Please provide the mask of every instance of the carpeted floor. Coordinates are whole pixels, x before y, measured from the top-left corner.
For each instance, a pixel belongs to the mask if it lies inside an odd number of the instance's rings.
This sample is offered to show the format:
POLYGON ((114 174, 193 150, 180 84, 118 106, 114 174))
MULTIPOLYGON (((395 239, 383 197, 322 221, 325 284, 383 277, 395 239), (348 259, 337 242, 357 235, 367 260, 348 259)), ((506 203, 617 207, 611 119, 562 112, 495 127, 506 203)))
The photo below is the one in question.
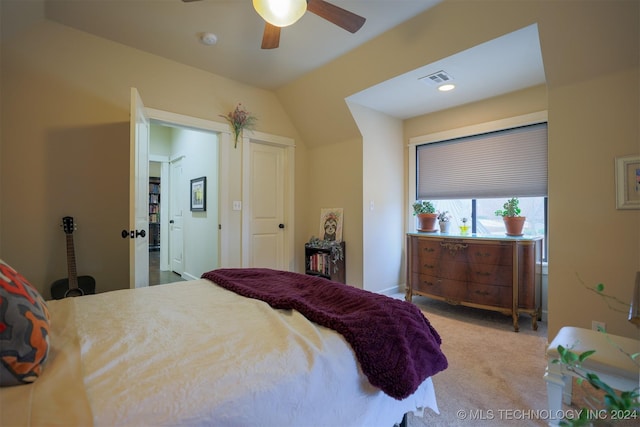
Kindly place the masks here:
MULTIPOLYGON (((440 415, 427 408, 422 417, 409 415, 409 427, 444 426, 540 426, 549 424, 546 418, 547 401, 546 386, 543 377, 546 365, 547 330, 545 323, 538 322, 538 331, 531 330, 531 318, 527 315, 520 316, 520 333, 513 332, 511 318, 499 313, 459 306, 455 306, 421 297, 414 297, 414 301, 422 310, 441 336, 443 341, 442 348, 449 361, 448 369, 434 376, 433 380, 439 407, 440 415)), ((574 404, 570 407, 565 406, 565 410, 574 411, 585 406, 585 397, 592 393, 588 385, 574 385, 574 404)))

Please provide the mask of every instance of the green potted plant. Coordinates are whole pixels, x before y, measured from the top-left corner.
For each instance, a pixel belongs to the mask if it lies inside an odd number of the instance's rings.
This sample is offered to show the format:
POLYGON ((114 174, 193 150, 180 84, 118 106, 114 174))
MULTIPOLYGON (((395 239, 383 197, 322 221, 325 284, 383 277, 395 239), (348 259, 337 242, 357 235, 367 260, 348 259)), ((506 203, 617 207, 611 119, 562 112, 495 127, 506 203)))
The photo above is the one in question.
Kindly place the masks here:
POLYGON ((436 231, 435 225, 437 220, 437 216, 435 208, 431 201, 419 200, 413 203, 414 214, 418 219, 417 231, 432 232, 436 231))
POLYGON ((495 216, 502 216, 506 229, 506 234, 509 236, 523 236, 523 229, 526 218, 525 216, 520 216, 521 210, 519 207, 519 198, 514 197, 509 199, 504 203, 503 208, 495 211, 495 216))

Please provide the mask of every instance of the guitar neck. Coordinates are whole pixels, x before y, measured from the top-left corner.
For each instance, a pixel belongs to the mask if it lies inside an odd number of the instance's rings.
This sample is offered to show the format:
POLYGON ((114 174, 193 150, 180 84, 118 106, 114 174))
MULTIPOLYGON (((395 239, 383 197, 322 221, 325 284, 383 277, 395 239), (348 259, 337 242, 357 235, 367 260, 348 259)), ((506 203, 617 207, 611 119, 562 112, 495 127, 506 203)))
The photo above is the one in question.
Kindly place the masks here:
POLYGON ((69 289, 74 289, 78 288, 78 280, 77 276, 75 254, 73 238, 72 234, 66 234, 67 258, 68 277, 69 285, 69 289))

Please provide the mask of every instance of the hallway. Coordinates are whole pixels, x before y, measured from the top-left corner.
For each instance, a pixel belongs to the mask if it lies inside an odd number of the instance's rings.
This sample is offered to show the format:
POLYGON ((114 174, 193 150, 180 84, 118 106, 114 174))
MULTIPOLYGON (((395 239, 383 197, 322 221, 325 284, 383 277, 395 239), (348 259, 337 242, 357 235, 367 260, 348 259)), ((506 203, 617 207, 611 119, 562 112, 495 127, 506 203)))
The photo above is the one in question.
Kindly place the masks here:
POLYGON ((180 275, 171 271, 160 271, 160 251, 157 250, 149 252, 149 286, 169 283, 179 281, 184 281, 180 275))

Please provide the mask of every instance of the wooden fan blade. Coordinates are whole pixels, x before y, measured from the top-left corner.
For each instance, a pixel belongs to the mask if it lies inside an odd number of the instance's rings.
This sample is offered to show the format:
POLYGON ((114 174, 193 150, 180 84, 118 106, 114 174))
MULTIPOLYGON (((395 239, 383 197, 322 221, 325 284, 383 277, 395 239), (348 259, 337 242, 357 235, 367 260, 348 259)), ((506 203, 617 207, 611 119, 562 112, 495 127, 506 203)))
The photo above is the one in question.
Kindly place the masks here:
POLYGON ((200 1, 202 0, 181 0, 184 2, 191 2, 200 1))
POLYGON ((264 49, 273 49, 278 47, 279 45, 280 36, 281 28, 273 25, 265 21, 265 26, 263 36, 261 48, 264 49))
POLYGON ((366 20, 366 19, 356 14, 334 5, 323 0, 309 0, 307 6, 307 10, 354 34, 362 27, 366 20))

